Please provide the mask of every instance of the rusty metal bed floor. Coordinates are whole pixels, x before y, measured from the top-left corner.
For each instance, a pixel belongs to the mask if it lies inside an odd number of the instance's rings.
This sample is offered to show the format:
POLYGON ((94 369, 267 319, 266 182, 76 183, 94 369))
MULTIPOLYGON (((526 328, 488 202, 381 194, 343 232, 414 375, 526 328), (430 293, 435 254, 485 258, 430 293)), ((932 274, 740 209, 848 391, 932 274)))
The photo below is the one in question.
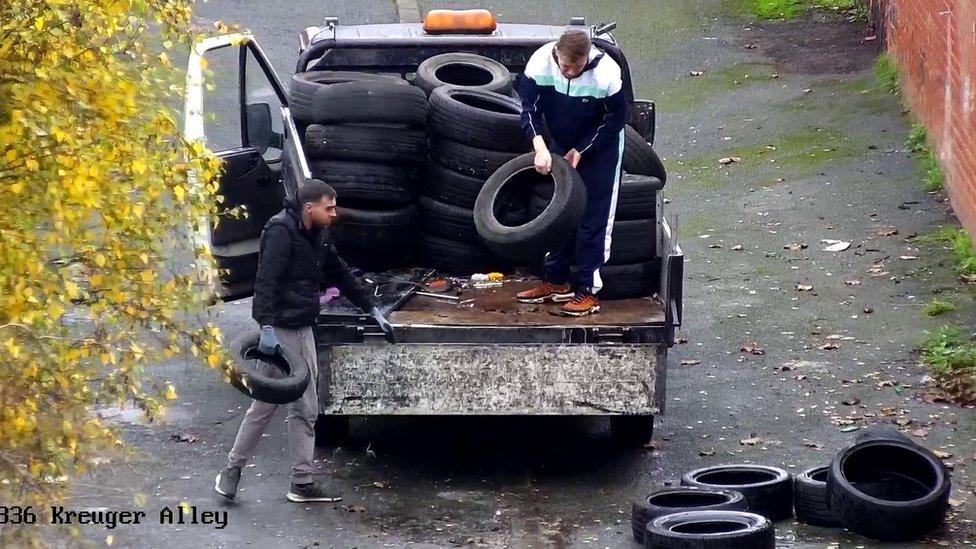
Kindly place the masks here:
POLYGON ((473 303, 467 306, 426 296, 414 295, 396 311, 391 314, 390 321, 395 324, 475 326, 540 326, 663 325, 665 321, 664 308, 658 300, 650 297, 618 300, 601 300, 601 312, 584 317, 566 317, 553 314, 559 305, 549 303, 543 304, 520 304, 515 299, 515 294, 533 285, 538 281, 526 280, 518 282, 505 282, 501 287, 477 289, 468 288, 447 292, 446 295, 458 296, 462 301, 472 299, 473 303))

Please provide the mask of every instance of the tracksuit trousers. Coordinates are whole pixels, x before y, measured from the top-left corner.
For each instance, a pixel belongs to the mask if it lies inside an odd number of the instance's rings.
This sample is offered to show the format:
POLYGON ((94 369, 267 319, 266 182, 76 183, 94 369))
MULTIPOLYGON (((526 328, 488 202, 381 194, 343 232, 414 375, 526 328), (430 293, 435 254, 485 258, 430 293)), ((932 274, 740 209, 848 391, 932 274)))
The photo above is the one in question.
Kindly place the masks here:
MULTIPOLYGON (((318 368, 314 339, 311 326, 296 329, 276 328, 275 332, 282 346, 294 350, 308 362, 311 372, 311 380, 304 394, 297 400, 286 405, 288 412, 286 419, 288 451, 292 466, 291 473, 292 483, 299 484, 312 482, 313 462, 315 443, 314 427, 318 414, 317 376, 318 368)), ((228 455, 228 466, 243 467, 251 456, 267 427, 277 411, 278 405, 254 400, 246 412, 232 448, 228 455)), ((265 362, 259 362, 258 367, 262 369, 262 373, 271 377, 280 377, 284 375, 274 366, 265 362)))
POLYGON ((590 150, 582 155, 577 169, 583 179, 587 193, 586 209, 581 223, 574 236, 569 237, 562 249, 548 253, 544 261, 545 277, 548 282, 556 284, 571 282, 575 293, 596 293, 604 286, 599 271, 610 258, 612 232, 622 169, 624 134, 621 130, 615 146, 607 146, 597 150, 590 150), (577 268, 575 276, 571 279, 571 270, 574 260, 577 268))

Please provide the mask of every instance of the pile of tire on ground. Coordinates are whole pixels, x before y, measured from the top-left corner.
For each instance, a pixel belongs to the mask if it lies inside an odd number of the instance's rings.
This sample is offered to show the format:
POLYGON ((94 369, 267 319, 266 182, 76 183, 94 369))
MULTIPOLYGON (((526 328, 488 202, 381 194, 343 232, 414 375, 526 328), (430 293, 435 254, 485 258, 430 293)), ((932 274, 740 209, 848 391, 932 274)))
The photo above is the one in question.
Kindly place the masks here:
POLYGON ((373 272, 399 267, 412 260, 416 245, 414 232, 418 215, 415 203, 417 188, 423 176, 428 152, 427 123, 429 102, 422 91, 396 76, 351 72, 315 71, 294 75, 290 88, 290 110, 304 138, 304 145, 312 176, 331 185, 337 192, 339 221, 329 230, 339 253, 352 265, 373 272))
POLYGON ((481 242, 475 227, 473 209, 478 195, 487 180, 499 167, 517 156, 530 150, 530 145, 520 128, 521 106, 518 100, 511 97, 511 74, 505 66, 493 59, 471 54, 451 53, 431 57, 418 66, 415 84, 429 94, 430 161, 420 200, 421 233, 419 240, 420 261, 443 272, 458 275, 509 269, 511 264, 488 250, 481 242))
MULTIPOLYGON (((658 255, 658 232, 657 210, 658 194, 664 187, 667 177, 663 164, 651 145, 632 127, 626 126, 624 132, 625 141, 623 163, 623 171, 618 192, 611 242, 611 250, 608 262, 600 271, 603 287, 598 296, 608 299, 622 299, 649 296, 658 290, 661 259, 658 255)), ((532 217, 539 216, 549 203, 552 196, 552 185, 537 185, 531 204, 532 217)), ((546 252, 541 250, 540 257, 546 252)))

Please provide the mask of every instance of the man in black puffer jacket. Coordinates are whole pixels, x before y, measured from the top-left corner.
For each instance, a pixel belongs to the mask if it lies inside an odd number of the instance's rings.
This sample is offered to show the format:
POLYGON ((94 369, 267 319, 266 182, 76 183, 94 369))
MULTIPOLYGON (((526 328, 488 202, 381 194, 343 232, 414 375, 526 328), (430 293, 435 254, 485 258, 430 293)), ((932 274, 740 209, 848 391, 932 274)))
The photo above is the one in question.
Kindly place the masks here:
MULTIPOLYGON (((251 316, 262 326, 258 349, 264 354, 274 354, 278 345, 293 349, 307 361, 311 370, 311 382, 302 397, 288 405, 287 432, 289 455, 292 463, 291 486, 286 498, 295 502, 337 501, 342 498, 338 491, 312 480, 314 444, 314 424, 318 416, 317 379, 317 361, 312 329, 320 310, 319 293, 327 286, 337 285, 344 295, 374 318, 391 342, 395 342, 395 331, 359 283, 327 237, 325 229, 336 219, 336 194, 333 188, 320 180, 310 180, 298 190, 296 199, 286 203, 286 207, 267 222, 262 232, 251 316)), ((254 400, 246 413, 232 449, 228 455, 228 467, 216 477, 215 491, 233 500, 244 467, 277 409, 277 405, 254 400)), ((275 367, 262 362, 259 366, 265 374, 274 375, 277 371, 275 367)))

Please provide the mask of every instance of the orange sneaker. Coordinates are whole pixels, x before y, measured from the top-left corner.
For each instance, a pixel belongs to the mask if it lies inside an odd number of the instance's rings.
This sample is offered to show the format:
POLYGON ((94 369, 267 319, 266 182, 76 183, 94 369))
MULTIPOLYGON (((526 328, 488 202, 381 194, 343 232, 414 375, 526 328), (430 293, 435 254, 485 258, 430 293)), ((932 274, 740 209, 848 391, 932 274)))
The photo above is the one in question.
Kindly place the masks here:
POLYGON ((594 294, 578 294, 560 308, 559 313, 566 316, 574 316, 578 317, 596 313, 600 311, 599 301, 594 294))
POLYGON ((542 303, 548 300, 555 302, 565 302, 571 300, 575 294, 573 292, 569 284, 557 285, 551 284, 546 281, 536 286, 517 294, 517 301, 523 303, 542 303))

